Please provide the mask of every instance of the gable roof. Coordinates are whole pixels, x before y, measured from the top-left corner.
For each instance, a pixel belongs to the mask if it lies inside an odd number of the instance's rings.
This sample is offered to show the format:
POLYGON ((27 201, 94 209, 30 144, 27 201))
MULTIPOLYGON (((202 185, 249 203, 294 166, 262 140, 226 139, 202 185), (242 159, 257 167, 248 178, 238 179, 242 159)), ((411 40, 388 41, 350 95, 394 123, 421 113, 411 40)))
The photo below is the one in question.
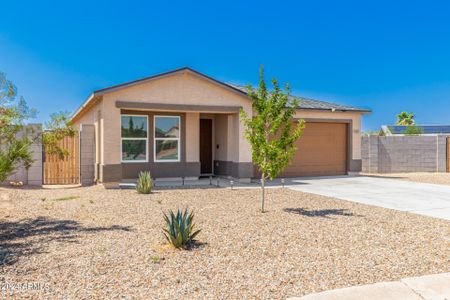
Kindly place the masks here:
MULTIPOLYGON (((141 84, 160 78, 178 73, 186 72, 190 72, 196 75, 241 95, 247 97, 247 92, 246 87, 236 85, 220 81, 188 67, 183 67, 174 70, 139 79, 112 86, 94 91, 77 110, 72 116, 72 120, 76 117, 83 111, 92 105, 92 103, 104 94, 130 87, 136 85, 141 84)), ((353 106, 343 105, 302 97, 290 95, 292 99, 296 99, 300 101, 299 109, 324 110, 329 110, 346 111, 366 113, 372 112, 370 110, 358 108, 353 106)))
POLYGON ((133 86, 137 84, 141 84, 155 79, 160 78, 178 73, 181 73, 187 71, 193 73, 198 76, 203 77, 203 78, 225 87, 241 94, 246 95, 247 93, 233 86, 221 81, 215 79, 209 76, 199 72, 191 68, 187 67, 183 67, 174 70, 154 75, 136 80, 131 81, 109 87, 94 91, 93 93, 98 95, 103 94, 108 92, 112 92, 116 90, 133 86))

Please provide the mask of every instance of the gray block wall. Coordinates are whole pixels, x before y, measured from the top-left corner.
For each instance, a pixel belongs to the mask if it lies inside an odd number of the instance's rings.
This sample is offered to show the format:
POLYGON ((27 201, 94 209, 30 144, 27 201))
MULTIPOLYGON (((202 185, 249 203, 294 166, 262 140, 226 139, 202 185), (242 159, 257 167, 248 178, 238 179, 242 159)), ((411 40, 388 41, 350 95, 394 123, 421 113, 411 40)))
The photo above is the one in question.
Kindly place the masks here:
POLYGON ((83 185, 91 185, 95 183, 95 129, 94 125, 88 124, 82 124, 80 127, 79 137, 80 135, 80 183, 83 185))
POLYGON ((363 159, 362 171, 368 173, 426 172, 446 172, 447 168, 447 136, 436 135, 432 136, 373 136, 362 136, 362 161, 363 159))
POLYGON ((42 136, 42 124, 31 124, 23 128, 23 130, 18 134, 19 138, 25 134, 35 141, 31 146, 30 150, 31 150, 33 160, 34 160, 33 164, 27 169, 23 166, 20 166, 12 175, 7 178, 6 182, 13 180, 17 181, 21 181, 25 184, 29 185, 40 186, 43 184, 43 175, 42 171, 43 165, 42 157, 43 159, 42 136))
POLYGON ((437 172, 447 172, 447 156, 450 155, 447 151, 447 138, 450 137, 450 136, 439 136, 438 139, 438 152, 437 150, 438 156, 438 168, 437 172))
MULTIPOLYGON (((32 154, 33 160, 34 158, 34 163, 28 168, 27 173, 27 184, 30 185, 41 186, 43 183, 43 148, 41 140, 37 143, 34 143, 31 148, 32 154)), ((42 128, 39 128, 39 135, 42 136, 42 128)))

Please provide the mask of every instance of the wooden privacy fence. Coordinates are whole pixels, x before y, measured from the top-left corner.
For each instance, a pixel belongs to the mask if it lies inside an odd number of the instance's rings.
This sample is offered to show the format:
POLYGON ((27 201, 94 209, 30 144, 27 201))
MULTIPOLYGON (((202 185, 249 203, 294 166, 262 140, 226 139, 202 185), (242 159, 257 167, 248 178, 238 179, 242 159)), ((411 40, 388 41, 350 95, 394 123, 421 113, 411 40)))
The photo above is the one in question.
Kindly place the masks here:
POLYGON ((77 135, 72 137, 68 136, 59 142, 59 147, 66 150, 69 154, 62 158, 57 154, 49 153, 44 146, 43 161, 43 184, 52 185, 75 184, 81 183, 80 182, 79 143, 79 136, 77 135))

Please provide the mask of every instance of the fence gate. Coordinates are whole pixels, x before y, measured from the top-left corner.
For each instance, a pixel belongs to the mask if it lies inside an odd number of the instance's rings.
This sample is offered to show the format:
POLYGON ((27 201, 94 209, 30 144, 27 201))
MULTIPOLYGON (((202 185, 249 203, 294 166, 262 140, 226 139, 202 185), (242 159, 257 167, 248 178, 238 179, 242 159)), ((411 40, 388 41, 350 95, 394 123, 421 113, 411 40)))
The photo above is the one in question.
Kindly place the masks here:
POLYGON ((72 137, 68 136, 59 142, 59 146, 67 151, 69 153, 63 159, 57 154, 50 154, 44 147, 43 156, 43 184, 48 185, 79 184, 80 180, 79 147, 79 136, 76 135, 72 137))

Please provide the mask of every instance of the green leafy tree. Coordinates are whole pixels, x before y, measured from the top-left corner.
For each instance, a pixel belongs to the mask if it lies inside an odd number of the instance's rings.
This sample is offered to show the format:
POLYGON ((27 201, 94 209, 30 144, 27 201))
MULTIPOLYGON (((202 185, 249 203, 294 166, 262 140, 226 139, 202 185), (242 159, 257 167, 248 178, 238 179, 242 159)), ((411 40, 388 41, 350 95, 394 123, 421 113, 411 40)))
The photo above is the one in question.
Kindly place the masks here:
POLYGON ((410 125, 412 126, 407 126, 404 132, 405 135, 419 135, 424 133, 424 131, 422 127, 419 127, 415 125, 410 125))
POLYGON ((17 87, 7 78, 5 74, 0 72, 0 182, 4 181, 9 176, 14 173, 17 168, 22 165, 28 168, 33 162, 30 147, 38 137, 34 136, 31 128, 24 126, 24 121, 35 116, 35 110, 29 108, 26 103, 23 97, 17 97, 17 87))
POLYGON ((272 180, 280 174, 290 162, 296 150, 295 142, 302 134, 304 126, 304 121, 300 120, 297 125, 293 126, 293 117, 299 104, 297 99, 290 97, 290 90, 287 84, 283 93, 276 79, 272 80, 273 90, 268 92, 265 81, 263 67, 260 67, 260 74, 259 87, 256 91, 248 84, 248 94, 252 101, 253 115, 251 118, 242 108, 240 114, 241 119, 245 126, 245 135, 251 146, 252 156, 253 163, 256 165, 261 173, 261 211, 264 212, 265 192, 265 181, 268 179, 272 180))
POLYGON ((413 113, 410 113, 403 111, 397 115, 397 120, 396 125, 401 125, 406 126, 415 125, 415 117, 413 113))
POLYGON ((50 121, 46 122, 45 126, 46 130, 43 134, 43 143, 45 146, 45 150, 47 154, 56 154, 62 159, 69 154, 67 150, 59 145, 59 142, 67 136, 75 136, 76 132, 74 128, 70 119, 70 113, 66 111, 67 112, 60 112, 54 113, 50 115, 50 121))

